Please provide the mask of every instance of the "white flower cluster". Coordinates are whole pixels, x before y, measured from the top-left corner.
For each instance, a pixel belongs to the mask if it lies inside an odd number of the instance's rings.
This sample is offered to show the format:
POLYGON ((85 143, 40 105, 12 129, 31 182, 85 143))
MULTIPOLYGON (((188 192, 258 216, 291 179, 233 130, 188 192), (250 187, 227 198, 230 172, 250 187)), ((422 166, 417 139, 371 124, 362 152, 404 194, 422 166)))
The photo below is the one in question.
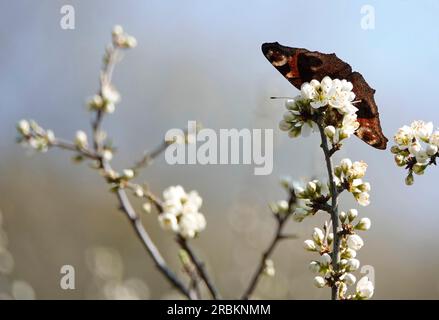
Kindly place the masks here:
POLYGON ((317 180, 312 180, 305 184, 298 181, 293 181, 289 178, 283 178, 281 184, 289 194, 293 193, 293 201, 281 200, 274 202, 269 205, 272 212, 276 215, 283 217, 291 214, 293 219, 298 222, 302 221, 307 217, 315 214, 320 210, 326 210, 328 205, 327 203, 330 198, 327 184, 317 180))
POLYGON ((394 138, 395 145, 390 149, 395 155, 395 161, 397 165, 409 169, 409 173, 406 179, 406 183, 410 185, 414 182, 413 173, 420 175, 423 174, 428 165, 436 164, 436 157, 438 157, 439 141, 439 130, 434 131, 434 128, 432 122, 426 122, 418 120, 413 122, 410 126, 404 126, 399 129, 395 135, 394 138))
POLYGON ((305 218, 309 216, 314 215, 319 209, 320 211, 322 205, 327 203, 327 202, 330 197, 328 194, 328 187, 326 183, 323 183, 318 180, 314 180, 308 182, 305 187, 303 187, 297 184, 294 186, 296 195, 298 199, 297 204, 294 211, 293 218, 295 221, 300 222, 305 218))
POLYGON ((339 217, 342 224, 340 234, 342 235, 340 245, 340 263, 335 271, 333 267, 330 247, 333 241, 333 234, 325 231, 328 229, 326 223, 324 230, 315 227, 311 238, 303 243, 306 250, 316 252, 320 255, 319 259, 311 262, 309 266, 310 270, 318 275, 314 279, 314 284, 320 288, 336 285, 338 289, 338 297, 341 299, 368 299, 372 297, 374 288, 372 283, 366 278, 366 280, 362 279, 358 281, 355 294, 347 295, 348 286, 352 286, 357 282, 356 278, 352 273, 359 269, 360 265, 360 261, 356 259, 357 251, 363 247, 364 243, 360 236, 354 233, 358 230, 368 230, 371 225, 370 219, 363 218, 354 223, 357 218, 358 214, 357 210, 351 209, 347 213, 341 212, 339 217))
POLYGON ((20 135, 18 139, 19 142, 31 148, 41 152, 46 152, 55 139, 54 133, 50 130, 46 130, 39 126, 35 121, 31 120, 20 120, 17 125, 17 130, 20 135))
POLYGON ((159 223, 163 229, 172 231, 180 235, 185 238, 193 238, 206 227, 206 221, 204 215, 198 211, 202 204, 202 199, 196 191, 193 191, 186 193, 182 186, 172 186, 163 191, 164 204, 163 202, 163 211, 159 216, 159 223))
POLYGON ((355 198, 360 205, 365 206, 369 205, 370 201, 369 198, 370 184, 367 182, 363 182, 362 178, 365 176, 367 165, 364 161, 357 161, 353 162, 349 159, 345 159, 341 160, 340 165, 334 168, 334 179, 336 183, 339 188, 345 189, 352 193, 355 198))
POLYGON ((358 129, 359 125, 356 114, 357 109, 353 104, 356 95, 352 92, 353 87, 351 83, 345 80, 334 79, 333 81, 330 77, 324 77, 321 82, 313 80, 309 83, 304 83, 301 88, 301 94, 297 96, 292 100, 287 100, 286 105, 287 111, 279 125, 280 129, 284 131, 288 131, 290 137, 297 137, 298 135, 307 136, 315 127, 314 122, 323 117, 323 122, 325 135, 329 138, 333 145, 337 145, 344 139, 348 138, 358 129))
POLYGON ((124 31, 122 26, 118 25, 117 25, 113 27, 112 34, 112 40, 113 44, 115 47, 124 49, 133 48, 137 46, 137 42, 136 38, 128 34, 124 31))
POLYGON ((107 113, 114 113, 116 104, 120 102, 120 96, 119 92, 115 88, 115 87, 110 84, 105 84, 102 88, 100 93, 95 95, 88 101, 88 105, 90 110, 101 110, 107 113))

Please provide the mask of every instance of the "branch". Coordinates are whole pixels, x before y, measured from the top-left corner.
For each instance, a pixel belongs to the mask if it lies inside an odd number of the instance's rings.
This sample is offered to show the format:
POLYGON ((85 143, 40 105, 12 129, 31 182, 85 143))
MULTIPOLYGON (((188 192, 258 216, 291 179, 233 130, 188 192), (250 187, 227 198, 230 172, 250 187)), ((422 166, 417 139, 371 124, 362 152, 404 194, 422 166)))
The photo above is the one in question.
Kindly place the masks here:
MULTIPOLYGON (((133 208, 124 189, 118 188, 116 192, 120 205, 120 209, 124 212, 130 221, 136 233, 157 267, 171 283, 175 287, 183 294, 190 299, 193 297, 184 285, 170 269, 167 265, 164 259, 146 231, 142 223, 140 218, 133 208)), ((108 174, 113 172, 112 168, 109 162, 104 159, 100 154, 102 148, 100 139, 101 127, 104 113, 101 109, 96 112, 96 118, 92 123, 94 151, 99 155, 98 160, 102 169, 108 174)), ((103 86, 110 85, 115 63, 116 63, 117 49, 112 46, 108 49, 107 54, 108 59, 103 68, 100 79, 100 94, 102 95, 103 86)))
POLYGON ((166 141, 163 141, 160 145, 156 146, 153 150, 149 152, 145 152, 143 157, 135 163, 135 165, 131 168, 134 170, 138 170, 145 167, 149 166, 153 160, 166 150, 170 143, 166 141))
MULTIPOLYGON (((131 204, 124 189, 118 188, 116 194, 120 205, 120 209, 125 213, 146 250, 153 260, 156 266, 165 276, 171 283, 175 287, 185 296, 192 299, 194 297, 185 286, 170 269, 162 256, 145 229, 138 214, 136 213, 131 204)), ((63 149, 77 152, 86 158, 93 160, 97 160, 99 163, 101 168, 107 173, 112 172, 111 165, 106 161, 95 151, 83 148, 79 149, 73 143, 60 139, 56 139, 50 145, 63 149)), ((160 205, 158 201, 156 205, 160 205)))
MULTIPOLYGON (((163 141, 160 145, 156 146, 153 150, 149 151, 145 151, 143 157, 135 163, 133 167, 131 168, 134 170, 139 170, 150 165, 152 161, 163 153, 169 145, 173 143, 173 141, 163 141)), ((186 137, 188 134, 188 129, 184 130, 184 136, 186 137)))
POLYGON ((219 294, 218 291, 210 278, 206 270, 204 263, 198 259, 195 253, 185 238, 180 235, 178 235, 176 240, 180 245, 188 254, 197 271, 199 275, 203 280, 211 295, 213 299, 217 300, 221 298, 219 294))
MULTIPOLYGON (((319 120, 317 123, 319 130, 322 142, 321 147, 323 151, 325 158, 329 181, 330 186, 331 198, 331 208, 330 212, 334 237, 332 257, 332 265, 335 272, 337 272, 339 263, 339 254, 340 238, 337 232, 338 226, 338 189, 334 180, 332 164, 331 159, 332 154, 329 149, 327 139, 324 133, 324 129, 319 120)), ((331 291, 331 299, 336 301, 337 297, 337 286, 334 284, 331 291)))
POLYGON ((268 247, 263 253, 260 261, 256 270, 253 275, 251 279, 248 287, 242 296, 241 300, 248 300, 256 288, 262 274, 263 274, 265 267, 265 262, 273 253, 278 243, 282 240, 289 239, 293 239, 298 238, 294 235, 288 234, 284 234, 283 231, 285 224, 289 217, 293 213, 291 210, 292 205, 296 202, 296 196, 293 189, 290 190, 289 205, 290 211, 284 217, 277 216, 277 226, 275 234, 268 247))

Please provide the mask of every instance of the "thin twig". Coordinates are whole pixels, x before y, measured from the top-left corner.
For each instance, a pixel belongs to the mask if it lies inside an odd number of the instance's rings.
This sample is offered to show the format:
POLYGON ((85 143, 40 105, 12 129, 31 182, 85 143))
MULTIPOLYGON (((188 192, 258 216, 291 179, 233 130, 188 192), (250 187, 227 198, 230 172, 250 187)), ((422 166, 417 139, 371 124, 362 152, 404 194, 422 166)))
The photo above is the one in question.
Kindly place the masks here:
MULTIPOLYGON (((338 270, 339 262, 339 254, 340 238, 337 232, 338 228, 338 189, 334 180, 332 163, 331 158, 332 155, 330 151, 328 146, 328 142, 324 132, 324 129, 320 122, 317 122, 322 142, 321 147, 323 151, 325 158, 329 181, 331 197, 331 208, 330 212, 334 237, 333 243, 332 260, 332 264, 335 274, 338 270)), ((334 284, 331 289, 331 299, 336 301, 337 297, 337 287, 334 282, 334 284)))
POLYGON ((270 258, 274 251, 277 245, 281 240, 290 239, 295 239, 297 236, 289 234, 288 235, 283 233, 284 226, 288 220, 290 215, 293 213, 291 208, 296 200, 296 196, 294 190, 290 189, 289 204, 289 211, 284 217, 276 216, 277 226, 276 231, 273 238, 270 243, 268 247, 263 253, 256 270, 253 275, 247 288, 241 298, 243 300, 248 300, 254 291, 264 271, 265 267, 266 260, 270 258))
MULTIPOLYGON (((154 159, 161 155, 166 149, 169 145, 173 143, 173 141, 168 141, 164 140, 163 142, 150 151, 145 151, 144 154, 140 160, 136 161, 132 169, 137 170, 139 170, 150 165, 154 159)), ((188 129, 184 130, 184 134, 185 138, 188 133, 188 129)))
POLYGON ((135 164, 131 169, 138 170, 151 164, 152 161, 162 153, 164 152, 169 145, 168 141, 163 141, 161 144, 156 147, 150 152, 145 152, 143 157, 138 161, 135 164))
POLYGON ((217 300, 220 299, 220 295, 219 295, 218 291, 210 278, 206 270, 204 262, 200 261, 197 257, 195 253, 188 243, 186 239, 179 235, 177 237, 177 241, 183 249, 187 252, 199 275, 203 280, 211 295, 213 299, 217 300))

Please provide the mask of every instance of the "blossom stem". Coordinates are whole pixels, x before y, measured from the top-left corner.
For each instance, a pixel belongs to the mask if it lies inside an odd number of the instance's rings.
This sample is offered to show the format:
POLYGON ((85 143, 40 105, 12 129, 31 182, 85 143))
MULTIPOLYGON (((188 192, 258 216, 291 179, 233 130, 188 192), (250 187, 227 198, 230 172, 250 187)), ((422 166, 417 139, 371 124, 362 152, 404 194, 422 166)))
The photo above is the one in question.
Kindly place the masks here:
MULTIPOLYGON (((333 243, 332 258, 332 265, 334 272, 338 272, 339 260, 339 255, 340 237, 337 232, 338 226, 338 190, 336 184, 334 180, 333 168, 331 158, 333 154, 329 148, 327 139, 325 134, 324 129, 321 123, 317 122, 322 142, 321 145, 325 158, 326 165, 328 174, 330 191, 331 195, 331 208, 330 212, 334 237, 333 243)), ((337 297, 337 286, 334 281, 331 290, 331 299, 336 301, 337 297)))

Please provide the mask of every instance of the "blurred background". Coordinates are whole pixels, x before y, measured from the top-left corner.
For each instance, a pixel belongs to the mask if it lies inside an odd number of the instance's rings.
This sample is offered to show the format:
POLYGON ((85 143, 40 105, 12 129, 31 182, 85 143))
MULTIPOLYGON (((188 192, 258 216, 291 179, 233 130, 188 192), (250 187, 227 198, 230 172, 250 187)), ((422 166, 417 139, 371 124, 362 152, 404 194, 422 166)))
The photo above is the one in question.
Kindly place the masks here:
MULTIPOLYGON (((267 206, 268 202, 286 198, 278 179, 286 174, 298 178, 325 174, 317 135, 304 139, 290 139, 276 127, 284 111, 283 101, 268 100, 270 95, 293 96, 298 92, 263 57, 259 46, 264 42, 274 42, 326 52, 334 52, 360 72, 375 89, 384 132, 390 139, 399 127, 418 119, 439 123, 438 103, 436 99, 439 49, 438 1, 351 1, 135 1, 16 0, 0 2, 0 94, 0 208, 2 213, 0 239, 0 297, 50 299, 179 298, 154 267, 124 216, 117 209, 117 202, 102 179, 85 164, 72 165, 71 154, 57 150, 31 156, 16 143, 15 123, 22 118, 32 118, 61 137, 72 139, 77 129, 89 130, 90 118, 85 106, 85 100, 96 92, 102 55, 114 24, 120 24, 139 41, 137 48, 128 52, 116 70, 114 82, 122 95, 122 102, 104 124, 118 149, 113 164, 121 169, 161 142, 167 129, 187 126, 187 120, 197 120, 210 128, 274 128, 274 171, 268 176, 253 176, 253 165, 167 165, 162 156, 140 176, 157 194, 170 185, 182 184, 186 190, 198 189, 204 200, 202 210, 208 221, 207 229, 192 244, 205 261, 224 298, 235 298, 241 295, 274 231, 275 225, 267 206), (60 289, 60 268, 67 264, 75 266, 76 290, 60 289), (60 27, 61 7, 68 4, 75 8, 75 30, 64 30, 60 27), (375 29, 361 29, 361 7, 371 4, 375 11, 375 29)), ((438 202, 439 169, 431 168, 410 187, 404 185, 405 171, 395 165, 390 152, 375 150, 353 136, 337 156, 366 161, 369 165, 366 180, 372 184, 371 204, 359 213, 372 219, 372 230, 363 234, 366 244, 359 254, 360 262, 375 267, 376 287, 375 299, 439 299, 438 202)), ((313 227, 322 225, 322 215, 299 224, 291 221, 288 228, 300 238, 281 243, 274 256, 276 277, 263 277, 254 297, 272 299, 327 299, 330 291, 314 288, 307 264, 314 256, 302 249, 303 240, 309 237, 313 227)), ((156 215, 144 215, 145 225, 174 270, 181 272, 173 237, 159 228, 156 215)), ((350 196, 343 196, 341 208, 357 207, 350 196)))

